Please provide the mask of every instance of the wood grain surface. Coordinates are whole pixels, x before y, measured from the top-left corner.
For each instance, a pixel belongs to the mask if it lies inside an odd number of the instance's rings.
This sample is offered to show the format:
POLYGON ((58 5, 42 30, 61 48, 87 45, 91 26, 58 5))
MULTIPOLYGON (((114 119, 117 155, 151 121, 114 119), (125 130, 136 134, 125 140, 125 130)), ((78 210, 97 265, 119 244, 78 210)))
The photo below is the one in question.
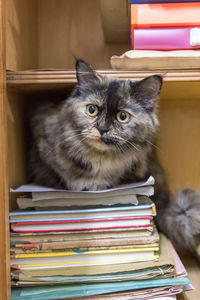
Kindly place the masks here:
POLYGON ((5 38, 4 5, 4 1, 0 0, 0 57, 0 300, 10 299, 10 293, 9 262, 9 226, 8 213, 9 209, 8 186, 8 179, 7 160, 8 162, 7 153, 7 124, 6 101, 6 85, 5 62, 5 38))

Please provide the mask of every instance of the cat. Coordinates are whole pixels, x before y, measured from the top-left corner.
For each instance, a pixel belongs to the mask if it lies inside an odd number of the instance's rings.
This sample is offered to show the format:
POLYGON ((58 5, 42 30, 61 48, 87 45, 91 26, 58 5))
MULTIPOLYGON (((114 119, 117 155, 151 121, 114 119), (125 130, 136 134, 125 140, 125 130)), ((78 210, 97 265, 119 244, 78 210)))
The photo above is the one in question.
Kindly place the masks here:
POLYGON ((177 195, 171 198, 164 172, 158 160, 155 149, 156 131, 159 124, 157 114, 159 97, 163 81, 161 76, 157 75, 150 76, 142 80, 135 82, 128 80, 115 79, 99 75, 85 60, 77 59, 76 64, 77 84, 68 98, 61 103, 57 104, 48 103, 39 107, 32 116, 31 120, 32 140, 30 155, 30 164, 31 180, 38 184, 75 190, 95 190, 104 189, 119 184, 145 180, 152 174, 156 180, 154 199, 157 209, 156 221, 158 228, 162 231, 174 242, 194 252, 199 242, 200 226, 200 192, 188 189, 181 190, 177 195))

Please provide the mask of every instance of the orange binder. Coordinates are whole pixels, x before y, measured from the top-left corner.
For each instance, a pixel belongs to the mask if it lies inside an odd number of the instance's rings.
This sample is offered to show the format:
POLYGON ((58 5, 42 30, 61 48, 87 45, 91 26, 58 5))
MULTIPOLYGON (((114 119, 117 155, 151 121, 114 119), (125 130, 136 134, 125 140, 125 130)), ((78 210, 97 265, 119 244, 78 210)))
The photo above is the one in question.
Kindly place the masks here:
POLYGON ((162 3, 156 4, 131 4, 131 24, 132 30, 135 28, 150 28, 161 27, 194 26, 200 26, 200 3, 198 2, 193 3, 170 3, 160 4, 162 3))

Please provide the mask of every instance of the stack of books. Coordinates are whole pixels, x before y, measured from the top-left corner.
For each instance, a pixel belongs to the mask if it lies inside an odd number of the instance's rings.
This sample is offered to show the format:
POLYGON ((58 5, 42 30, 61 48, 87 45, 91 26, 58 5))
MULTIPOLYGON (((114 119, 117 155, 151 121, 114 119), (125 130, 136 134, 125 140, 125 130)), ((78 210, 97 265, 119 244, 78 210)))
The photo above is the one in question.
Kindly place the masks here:
POLYGON ((133 49, 138 50, 187 50, 200 49, 200 1, 193 0, 189 1, 173 0, 131 0, 131 37, 133 49))
POLYGON ((11 268, 12 300, 63 299, 81 298, 86 299, 129 299, 133 297, 137 299, 148 299, 160 296, 174 295, 188 288, 190 281, 173 247, 165 237, 159 235, 153 221, 153 217, 156 213, 155 206, 150 197, 153 193, 154 178, 150 177, 146 182, 125 185, 102 191, 85 191, 81 192, 58 190, 30 185, 26 185, 12 191, 30 193, 17 199, 19 209, 10 213, 11 231, 10 235, 11 249, 11 268))

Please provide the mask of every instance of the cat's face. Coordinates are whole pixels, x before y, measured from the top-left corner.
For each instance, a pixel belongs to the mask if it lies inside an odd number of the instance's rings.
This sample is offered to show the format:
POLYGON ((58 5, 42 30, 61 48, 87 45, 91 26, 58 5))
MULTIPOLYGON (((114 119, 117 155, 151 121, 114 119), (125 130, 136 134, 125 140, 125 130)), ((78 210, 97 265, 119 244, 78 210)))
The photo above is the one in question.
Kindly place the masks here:
POLYGON ((98 75, 86 62, 79 60, 77 63, 77 74, 78 84, 74 91, 66 108, 68 117, 70 128, 81 142, 90 147, 99 151, 116 151, 120 152, 131 151, 138 151, 147 144, 151 143, 158 123, 156 112, 156 104, 162 83, 162 78, 156 75, 147 78, 139 82, 134 83, 128 80, 117 80, 98 75))

